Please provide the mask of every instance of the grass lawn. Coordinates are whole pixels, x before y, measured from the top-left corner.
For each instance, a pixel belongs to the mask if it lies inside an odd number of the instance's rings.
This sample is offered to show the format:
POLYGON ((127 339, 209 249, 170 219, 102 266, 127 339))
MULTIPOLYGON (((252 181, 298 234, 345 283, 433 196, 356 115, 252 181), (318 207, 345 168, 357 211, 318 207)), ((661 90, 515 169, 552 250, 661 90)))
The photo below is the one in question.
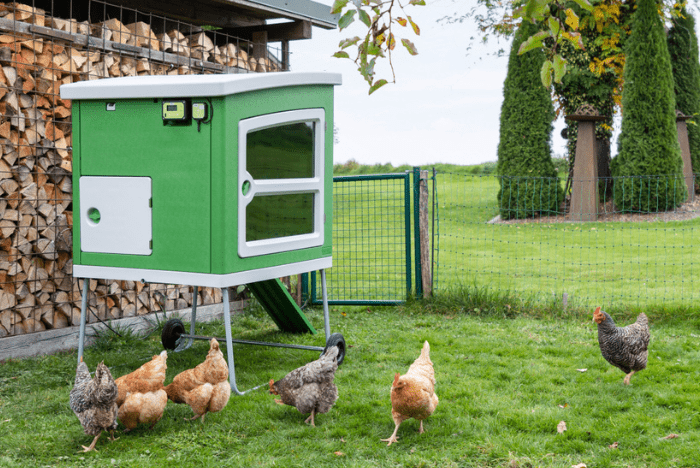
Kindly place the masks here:
MULTIPOLYGON (((329 413, 316 416, 317 428, 307 426, 295 408, 276 405, 264 388, 241 397, 232 396, 223 412, 208 415, 204 424, 182 420, 192 414, 188 406, 168 403, 163 418, 151 432, 143 426, 110 442, 104 434, 97 445, 98 452, 79 454, 80 445, 91 443, 67 403, 76 368, 76 352, 0 363, 0 467, 52 466, 147 467, 191 466, 486 467, 568 467, 585 462, 587 467, 700 467, 700 331, 697 317, 680 320, 652 316, 649 368, 634 376, 630 387, 622 385, 623 373, 605 362, 598 349, 596 330, 588 311, 548 319, 536 311, 512 319, 478 308, 450 306, 436 303, 413 303, 401 308, 332 308, 331 331, 343 333, 350 347, 345 361, 335 376, 340 398, 329 413), (379 440, 392 434, 389 390, 395 371, 403 373, 418 355, 424 339, 430 341, 440 403, 434 414, 425 422, 425 434, 417 434, 418 423, 410 419, 399 428, 399 442, 388 447, 379 440), (564 420, 568 429, 559 435, 557 425, 564 420)), ((318 356, 316 352, 234 345, 238 386, 244 389, 278 378, 318 356)), ((131 371, 162 350, 158 329, 146 339, 106 334, 84 354, 91 371, 103 359, 116 378, 131 371)), ((266 314, 255 311, 233 318, 234 337, 321 345, 322 336, 279 334, 266 314)), ((203 361, 209 344, 202 341, 183 353, 169 353, 166 384, 178 373, 203 361)), ((199 326, 197 333, 223 335, 221 322, 199 326)), ((307 312, 316 329, 323 330, 321 310, 307 312)))

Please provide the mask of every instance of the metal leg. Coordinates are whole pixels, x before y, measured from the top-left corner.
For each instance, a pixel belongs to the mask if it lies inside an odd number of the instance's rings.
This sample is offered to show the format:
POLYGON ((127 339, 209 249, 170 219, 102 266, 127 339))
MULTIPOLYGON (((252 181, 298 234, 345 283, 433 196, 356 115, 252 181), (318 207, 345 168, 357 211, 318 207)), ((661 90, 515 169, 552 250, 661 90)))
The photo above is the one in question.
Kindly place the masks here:
POLYGON ((87 310, 87 303, 88 279, 83 279, 83 285, 81 305, 81 312, 79 332, 78 364, 80 363, 83 355, 84 347, 85 328, 86 324, 87 310))
MULTIPOLYGON (((190 323, 190 336, 194 336, 195 334, 196 314, 197 306, 198 290, 198 286, 194 286, 191 312, 190 323)), ((178 346, 172 351, 177 352, 183 351, 187 349, 192 345, 194 340, 192 338, 188 338, 181 341, 179 340, 178 346)))
POLYGON ((235 374, 235 367, 232 344, 232 336, 230 314, 230 310, 229 293, 228 288, 222 288, 222 292, 224 307, 224 317, 226 338, 227 356, 229 371, 229 379, 232 392, 238 395, 244 395, 244 394, 262 387, 267 384, 262 384, 242 392, 237 388, 235 374))
POLYGON ((232 344, 232 338, 230 314, 230 308, 228 288, 222 288, 222 292, 224 307, 224 315, 227 351, 227 358, 229 370, 229 379, 232 392, 238 395, 243 395, 243 393, 239 391, 236 385, 235 372, 235 367, 232 344))
POLYGON ((327 343, 331 334, 330 331, 329 312, 327 291, 326 274, 325 269, 321 269, 322 290, 322 294, 324 317, 324 326, 326 342, 327 343))

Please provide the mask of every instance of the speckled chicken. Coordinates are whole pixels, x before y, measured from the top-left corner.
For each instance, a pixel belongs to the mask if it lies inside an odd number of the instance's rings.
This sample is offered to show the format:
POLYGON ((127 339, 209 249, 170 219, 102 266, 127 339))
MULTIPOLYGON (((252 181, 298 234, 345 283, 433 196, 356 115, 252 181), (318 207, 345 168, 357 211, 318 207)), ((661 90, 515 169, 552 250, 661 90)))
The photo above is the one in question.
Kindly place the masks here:
POLYGON ((633 373, 646 369, 650 336, 647 316, 643 313, 639 314, 635 323, 622 327, 617 327, 614 321, 609 314, 597 307, 594 312, 594 321, 597 325, 598 331, 598 339, 602 355, 609 363, 621 369, 626 375, 623 381, 625 385, 629 385, 633 373))
POLYGON ((398 441, 397 432, 401 423, 407 419, 414 418, 420 421, 419 433, 424 433, 423 421, 433 413, 438 404, 438 398, 434 391, 436 383, 433 365, 429 355, 430 351, 429 342, 425 341, 420 355, 409 368, 406 374, 402 375, 396 374, 391 389, 392 417, 395 423, 395 428, 393 433, 389 438, 381 440, 388 442, 387 446, 398 441))
POLYGON ((102 362, 97 366, 94 378, 91 378, 88 366, 81 360, 77 368, 74 386, 70 392, 70 406, 80 421, 86 434, 95 436, 89 447, 82 446, 85 452, 95 450, 96 443, 103 431, 110 431, 110 440, 115 440, 113 433, 117 426, 117 406, 116 402, 118 392, 117 387, 108 368, 102 362))
POLYGON ((152 360, 146 363, 131 373, 116 379, 119 394, 117 401, 119 408, 118 419, 126 428, 124 432, 128 432, 141 423, 150 423, 150 430, 161 419, 167 402, 167 395, 163 387, 166 375, 166 368, 167 352, 163 351, 159 355, 153 356, 152 360))
POLYGON ((278 404, 294 406, 302 414, 311 413, 305 422, 315 427, 315 414, 326 413, 332 408, 338 397, 338 391, 334 381, 334 376, 338 367, 337 358, 339 351, 338 346, 330 346, 318 359, 292 371, 279 381, 269 380, 269 392, 274 395, 278 395, 282 398, 273 400, 278 404))
POLYGON ((217 412, 222 410, 229 401, 231 390, 228 378, 229 374, 227 363, 216 339, 212 338, 210 342, 210 348, 204 362, 191 369, 184 371, 176 376, 171 384, 165 387, 168 399, 176 403, 187 403, 195 413, 191 420, 201 418, 202 423, 207 412, 217 412))

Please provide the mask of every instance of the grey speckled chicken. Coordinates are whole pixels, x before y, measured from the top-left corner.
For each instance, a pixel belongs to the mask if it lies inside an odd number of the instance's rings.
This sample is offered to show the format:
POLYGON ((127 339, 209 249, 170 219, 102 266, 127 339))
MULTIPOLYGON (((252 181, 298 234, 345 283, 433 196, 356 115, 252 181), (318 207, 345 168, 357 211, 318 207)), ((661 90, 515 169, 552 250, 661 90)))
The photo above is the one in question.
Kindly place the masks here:
POLYGON ((97 367, 94 378, 91 378, 87 365, 81 360, 76 371, 75 383, 70 393, 70 406, 80 421, 86 434, 95 436, 89 447, 82 446, 85 452, 95 450, 96 443, 103 430, 110 431, 110 440, 115 440, 113 434, 117 426, 117 418, 118 408, 116 403, 118 392, 116 384, 109 370, 102 361, 97 367))
POLYGON ((647 315, 640 313, 635 323, 622 327, 617 327, 614 321, 609 314, 597 307, 594 313, 594 320, 597 324, 598 330, 598 339, 602 355, 609 363, 619 368, 626 373, 623 384, 628 385, 633 374, 646 368, 650 335, 647 315))
POLYGON ((327 349, 319 359, 294 370, 278 381, 270 380, 270 394, 281 395, 281 400, 274 400, 279 404, 284 404, 296 407, 299 412, 303 414, 311 413, 305 422, 315 426, 314 418, 315 414, 328 412, 338 398, 337 388, 333 381, 338 366, 337 361, 339 350, 335 345, 327 349))

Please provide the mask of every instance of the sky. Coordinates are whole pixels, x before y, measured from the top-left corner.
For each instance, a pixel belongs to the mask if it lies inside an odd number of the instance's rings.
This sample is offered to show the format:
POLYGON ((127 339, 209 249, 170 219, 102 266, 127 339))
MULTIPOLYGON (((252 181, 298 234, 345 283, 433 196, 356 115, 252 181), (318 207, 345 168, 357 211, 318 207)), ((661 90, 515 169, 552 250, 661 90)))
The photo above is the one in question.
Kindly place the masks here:
MULTIPOLYGON (((461 16, 475 4, 474 0, 426 0, 427 6, 407 6, 406 13, 420 26, 421 34, 417 37, 407 28, 396 27, 394 35, 412 40, 420 55, 412 56, 398 43, 392 56, 397 84, 388 84, 368 97, 368 87, 352 60, 331 57, 342 39, 354 36, 364 37, 367 28, 359 21, 342 31, 313 28, 312 39, 291 42, 291 70, 341 72, 343 84, 335 88, 335 117, 339 141, 334 148, 334 163, 343 163, 353 159, 361 164, 428 165, 439 163, 470 165, 497 160, 499 121, 510 41, 491 39, 486 46, 479 42, 480 35, 473 21, 451 24, 437 21, 446 16, 461 16), (503 48, 506 53, 499 57, 496 52, 503 48)), ((566 153, 565 140, 560 136, 566 122, 561 116, 555 123, 551 144, 553 156, 563 157, 566 153)), ((612 146, 614 156, 620 124, 619 116, 615 119, 612 146)), ((391 74, 387 66, 379 69, 377 76, 391 80, 391 74)), ((696 0, 690 0, 689 5, 697 20, 700 11, 696 0)), ((333 0, 314 0, 331 6, 333 0)))
MULTIPOLYGON (((428 6, 408 6, 405 11, 420 26, 421 34, 417 36, 408 28, 395 27, 394 35, 412 40, 420 54, 412 57, 399 43, 392 54, 397 84, 388 84, 368 97, 368 87, 352 60, 332 57, 342 39, 357 35, 363 37, 363 24, 359 22, 342 31, 313 28, 313 38, 290 43, 292 71, 323 71, 341 73, 343 84, 335 88, 335 122, 338 129, 338 141, 334 149, 334 163, 343 163, 353 159, 361 164, 426 165, 441 163, 472 165, 497 159, 499 117, 510 42, 491 40, 486 47, 479 43, 477 30, 472 21, 448 25, 436 20, 449 15, 466 13, 465 0, 427 0, 428 6), (506 50, 505 56, 499 57, 494 53, 502 48, 506 50), (472 36, 477 38, 476 45, 469 50, 472 36)), ((554 152, 564 154, 564 141, 560 135, 563 122, 557 122, 552 141, 554 152)), ((385 66, 376 75, 391 80, 391 71, 385 66)), ((332 0, 316 0, 329 5, 332 0)))

